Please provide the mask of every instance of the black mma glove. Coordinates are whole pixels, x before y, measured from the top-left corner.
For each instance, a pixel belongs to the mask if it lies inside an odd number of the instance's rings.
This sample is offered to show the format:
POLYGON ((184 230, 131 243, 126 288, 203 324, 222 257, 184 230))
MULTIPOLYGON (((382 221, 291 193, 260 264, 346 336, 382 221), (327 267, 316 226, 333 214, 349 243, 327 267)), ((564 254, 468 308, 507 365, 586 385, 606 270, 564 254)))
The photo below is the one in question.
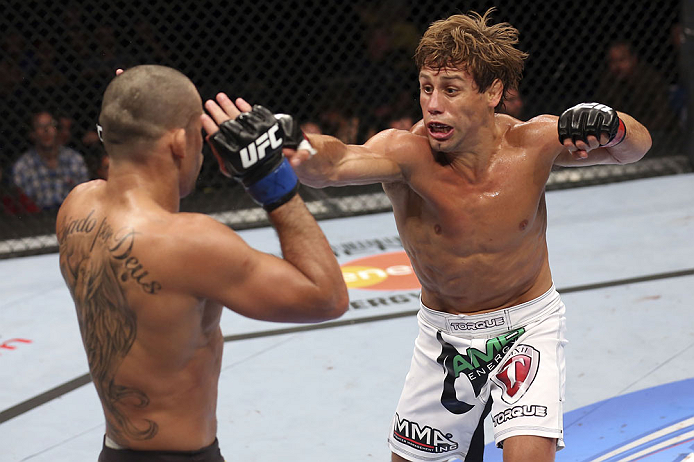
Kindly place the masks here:
POLYGON ((219 131, 209 137, 209 141, 216 153, 221 167, 243 184, 254 200, 269 212, 290 200, 296 193, 299 187, 298 179, 289 163, 282 153, 283 145, 289 147, 298 146, 303 138, 300 129, 297 136, 294 121, 290 116, 282 115, 284 122, 278 121, 272 113, 264 107, 257 105, 249 112, 240 114, 235 120, 228 120, 219 125, 219 131), (284 126, 290 131, 285 133, 284 126), (297 141, 296 136, 302 137, 297 141))
POLYGON ((275 114, 274 116, 278 121, 286 136, 284 143, 284 147, 297 150, 301 149, 308 150, 312 156, 317 152, 306 138, 300 127, 299 123, 292 116, 285 114, 275 114))
POLYGON ((588 143, 587 137, 591 135, 596 137, 599 143, 601 137, 601 133, 607 133, 609 137, 608 142, 599 146, 610 147, 615 146, 623 141, 626 135, 626 127, 615 110, 605 105, 598 103, 581 103, 567 110, 559 117, 558 126, 559 141, 563 144, 565 139, 570 138, 574 144, 578 139, 588 143))

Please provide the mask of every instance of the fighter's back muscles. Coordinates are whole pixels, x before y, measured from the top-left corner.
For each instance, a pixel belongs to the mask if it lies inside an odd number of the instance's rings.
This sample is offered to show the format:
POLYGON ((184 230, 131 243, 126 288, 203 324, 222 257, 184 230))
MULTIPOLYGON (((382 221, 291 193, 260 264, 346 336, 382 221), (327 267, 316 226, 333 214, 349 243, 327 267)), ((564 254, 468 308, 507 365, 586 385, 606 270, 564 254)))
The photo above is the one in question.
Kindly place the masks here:
POLYGON ((148 203, 140 201, 134 209, 109 203, 106 182, 96 181, 77 186, 64 202, 56 222, 60 248, 60 268, 75 300, 80 327, 92 377, 104 408, 109 436, 130 447, 144 449, 195 449, 208 444, 216 432, 213 405, 215 401, 221 342, 219 327, 220 304, 246 316, 273 321, 320 321, 340 316, 347 307, 347 294, 338 265, 326 240, 315 221, 298 196, 269 214, 280 235, 285 260, 252 249, 232 230, 207 216, 196 214, 174 214, 159 210, 142 213, 148 203), (179 403, 171 402, 173 397, 184 400, 179 403))
MULTIPOLYGON (((156 276, 156 284, 144 288, 151 291, 159 291, 163 285, 177 292, 215 301, 245 316, 273 321, 311 322, 334 318, 343 313, 347 302, 347 295, 339 268, 330 248, 318 225, 299 198, 295 198, 269 214, 280 236, 284 259, 258 251, 248 246, 238 234, 210 217, 200 214, 166 214, 162 225, 153 220, 152 226, 142 221, 140 226, 122 226, 107 216, 93 215, 97 222, 103 222, 104 231, 108 226, 108 234, 101 232, 106 245, 112 247, 119 245, 116 238, 129 232, 134 236, 131 244, 137 248, 139 261, 153 262, 147 270, 151 278, 156 276)), ((88 183, 75 189, 65 202, 58 218, 57 231, 62 245, 66 245, 71 221, 85 218, 89 212, 81 204, 85 194, 95 194, 85 189, 94 186, 88 183)), ((65 254, 63 259, 66 263, 80 252, 79 258, 92 259, 91 268, 95 265, 96 252, 90 252, 91 235, 79 244, 71 244, 73 251, 65 254)), ((112 252, 119 255, 124 243, 112 252)), ((122 264, 136 266, 133 259, 122 264)), ((108 261, 100 261, 99 265, 106 266, 108 261)), ((73 278, 70 290, 75 290, 73 278)))
POLYGON ((162 291, 167 289, 168 283, 163 281, 156 260, 147 252, 142 252, 142 241, 149 241, 149 236, 143 234, 142 226, 125 225, 104 214, 99 203, 92 204, 84 198, 102 195, 105 181, 93 181, 76 187, 64 201, 57 218, 57 233, 60 249, 60 269, 74 299, 81 333, 88 360, 91 376, 102 403, 110 435, 124 441, 148 441, 160 435, 161 420, 148 418, 134 420, 132 413, 134 408, 139 412, 151 410, 152 393, 141 386, 118 376, 119 372, 129 369, 120 367, 133 349, 139 336, 138 310, 143 304, 160 305, 162 291))

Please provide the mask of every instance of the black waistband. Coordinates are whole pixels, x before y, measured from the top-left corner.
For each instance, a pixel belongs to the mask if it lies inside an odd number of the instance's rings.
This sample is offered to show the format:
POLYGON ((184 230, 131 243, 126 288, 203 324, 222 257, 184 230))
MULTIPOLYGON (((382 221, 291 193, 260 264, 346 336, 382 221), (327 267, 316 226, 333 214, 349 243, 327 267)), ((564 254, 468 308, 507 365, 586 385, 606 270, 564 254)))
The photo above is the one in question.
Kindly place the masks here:
POLYGON ((112 449, 103 445, 101 453, 98 460, 100 462, 224 462, 224 458, 222 457, 217 438, 212 444, 204 448, 193 451, 145 451, 126 449, 112 449))

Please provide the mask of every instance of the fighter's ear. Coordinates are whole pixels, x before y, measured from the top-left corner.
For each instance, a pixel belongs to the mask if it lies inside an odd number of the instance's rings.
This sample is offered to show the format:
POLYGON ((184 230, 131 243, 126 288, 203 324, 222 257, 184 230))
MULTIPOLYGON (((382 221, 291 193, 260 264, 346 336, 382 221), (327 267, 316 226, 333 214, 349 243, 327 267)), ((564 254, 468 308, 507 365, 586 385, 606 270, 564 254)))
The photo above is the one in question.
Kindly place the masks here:
POLYGON ((492 83, 487 90, 486 94, 488 98, 488 102, 491 107, 496 107, 501 100, 504 90, 504 86, 501 80, 497 78, 492 83))
POLYGON ((171 151, 175 158, 180 159, 184 158, 186 154, 187 150, 187 143, 186 132, 185 128, 176 128, 171 134, 170 142, 171 144, 171 151))

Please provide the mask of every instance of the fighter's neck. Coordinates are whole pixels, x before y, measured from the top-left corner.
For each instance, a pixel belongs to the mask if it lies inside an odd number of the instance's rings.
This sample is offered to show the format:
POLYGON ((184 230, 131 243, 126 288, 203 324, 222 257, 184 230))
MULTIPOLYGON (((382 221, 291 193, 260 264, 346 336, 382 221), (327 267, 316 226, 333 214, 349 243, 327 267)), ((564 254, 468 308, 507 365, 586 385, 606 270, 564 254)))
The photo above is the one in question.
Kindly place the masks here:
POLYGON ((502 139, 502 130, 494 123, 481 127, 473 132, 470 137, 463 142, 459 149, 449 152, 443 154, 453 169, 471 182, 476 182, 486 173, 493 159, 498 152, 502 139))
POLYGON ((135 166, 125 164, 115 165, 109 167, 108 187, 118 198, 131 203, 151 202, 169 212, 174 213, 178 212, 180 207, 180 194, 177 179, 163 174, 153 166, 154 170, 141 165, 135 166))

